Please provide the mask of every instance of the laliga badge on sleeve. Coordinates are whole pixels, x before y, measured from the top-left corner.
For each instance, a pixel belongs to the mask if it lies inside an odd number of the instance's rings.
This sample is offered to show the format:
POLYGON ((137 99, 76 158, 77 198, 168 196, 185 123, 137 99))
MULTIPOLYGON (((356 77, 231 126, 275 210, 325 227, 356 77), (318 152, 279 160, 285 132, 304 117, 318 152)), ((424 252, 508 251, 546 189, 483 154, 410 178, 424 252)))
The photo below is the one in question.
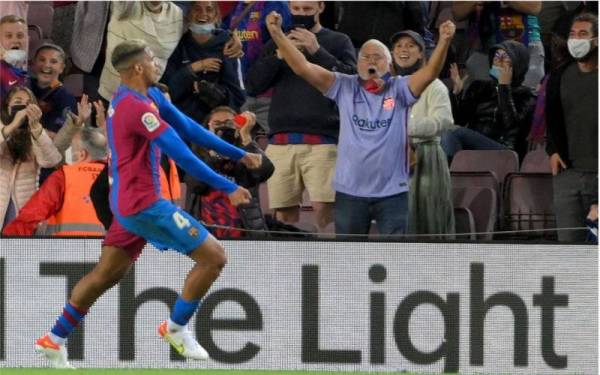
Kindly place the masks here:
POLYGON ((147 112, 143 114, 141 119, 143 124, 149 132, 152 132, 156 130, 160 126, 160 122, 156 116, 156 115, 150 112, 147 112))

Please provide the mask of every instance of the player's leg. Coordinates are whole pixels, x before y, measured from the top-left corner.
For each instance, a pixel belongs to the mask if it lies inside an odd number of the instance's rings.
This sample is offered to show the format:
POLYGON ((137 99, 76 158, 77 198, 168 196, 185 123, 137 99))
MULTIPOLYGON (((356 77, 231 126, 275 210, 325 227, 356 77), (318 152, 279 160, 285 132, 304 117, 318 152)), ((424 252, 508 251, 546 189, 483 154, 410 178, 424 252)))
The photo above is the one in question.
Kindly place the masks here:
POLYGON ((121 249, 105 245, 102 250, 101 257, 94 269, 78 282, 72 292, 71 297, 58 317, 50 332, 36 341, 35 348, 36 352, 46 357, 52 367, 59 368, 72 368, 67 359, 67 354, 64 345, 67 338, 83 319, 94 302, 107 290, 116 284, 130 268, 133 260, 121 249))
POLYGON ((119 282, 131 268, 134 261, 125 251, 119 248, 111 246, 103 246, 100 260, 96 265, 93 270, 78 282, 73 289, 69 303, 83 310, 89 309, 100 296, 119 282))
POLYGON ((100 258, 95 267, 75 285, 70 299, 57 319, 50 332, 36 341, 35 350, 46 358, 51 366, 57 368, 72 368, 67 359, 67 354, 64 343, 75 327, 77 327, 86 315, 88 310, 100 296, 122 279, 140 253, 145 243, 143 239, 128 232, 115 221, 106 235, 100 258))
POLYGON ((208 353, 197 342, 187 327, 188 322, 199 307, 201 299, 207 292, 210 287, 219 276, 227 261, 226 255, 223 246, 210 233, 201 245, 188 254, 196 262, 186 277, 181 295, 177 299, 171 313, 170 318, 159 326, 159 334, 184 356, 193 359, 208 359, 208 353))
POLYGON ((221 246, 196 219, 167 200, 160 200, 137 214, 125 217, 120 217, 120 221, 127 230, 147 240, 159 249, 173 249, 192 258, 196 263, 186 278, 183 292, 177 299, 169 319, 159 324, 158 333, 177 350, 183 357, 201 360, 208 359, 208 353, 198 344, 193 335, 187 327, 189 320, 198 308, 201 299, 220 273, 226 262, 225 252, 221 246))

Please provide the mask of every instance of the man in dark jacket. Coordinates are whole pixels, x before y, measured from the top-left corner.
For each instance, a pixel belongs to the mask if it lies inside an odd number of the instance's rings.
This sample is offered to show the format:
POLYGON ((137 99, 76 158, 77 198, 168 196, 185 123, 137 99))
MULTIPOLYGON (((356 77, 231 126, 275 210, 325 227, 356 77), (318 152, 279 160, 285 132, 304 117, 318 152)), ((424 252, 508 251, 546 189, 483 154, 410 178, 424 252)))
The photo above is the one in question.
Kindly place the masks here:
POLYGON ((455 122, 462 126, 442 133, 442 146, 450 159, 455 153, 463 149, 480 150, 487 150, 508 149, 516 151, 522 157, 527 152, 526 136, 531 125, 535 103, 535 97, 532 90, 522 85, 529 66, 529 54, 527 49, 522 43, 514 41, 505 41, 494 46, 489 52, 490 75, 493 80, 476 80, 469 87, 461 99, 460 92, 450 95, 453 102, 453 111, 455 122))
MULTIPOLYGON (((275 173, 268 183, 270 208, 275 210, 277 220, 289 223, 299 222, 299 207, 303 200, 303 191, 307 189, 315 213, 317 226, 322 232, 333 219, 333 203, 335 199, 332 183, 337 155, 337 141, 339 130, 339 117, 337 107, 333 101, 324 97, 320 92, 294 73, 278 55, 274 44, 271 40, 265 47, 262 54, 249 71, 246 82, 249 94, 263 92, 270 87, 274 88, 269 115, 270 144, 266 152, 275 165, 275 173)), ((354 48, 348 36, 322 27, 319 22, 319 17, 326 7, 324 2, 293 1, 289 3, 293 26, 287 35, 294 45, 307 56, 308 60, 329 70, 352 75, 356 69, 356 57, 354 48)))
MULTIPOLYGON (((584 227, 584 221, 589 210, 597 212, 598 190, 598 35, 598 26, 597 17, 589 13, 584 13, 574 18, 567 43, 569 52, 574 61, 551 74, 548 84, 546 104, 547 134, 548 138, 546 150, 550 158, 551 169, 554 176, 554 200, 557 228, 567 228, 584 227)), ((585 240, 586 231, 561 230, 557 232, 559 241, 576 242, 585 240)))

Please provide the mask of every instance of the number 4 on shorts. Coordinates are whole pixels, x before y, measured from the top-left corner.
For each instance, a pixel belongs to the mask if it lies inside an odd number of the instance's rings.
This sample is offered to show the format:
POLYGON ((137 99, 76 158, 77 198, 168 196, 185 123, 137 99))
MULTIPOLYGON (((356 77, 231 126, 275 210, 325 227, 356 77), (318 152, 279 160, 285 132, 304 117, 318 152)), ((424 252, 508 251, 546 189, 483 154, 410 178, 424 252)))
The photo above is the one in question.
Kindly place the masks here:
POLYGON ((179 229, 183 229, 187 227, 190 227, 191 225, 190 221, 179 212, 177 211, 173 213, 172 217, 175 223, 179 229))

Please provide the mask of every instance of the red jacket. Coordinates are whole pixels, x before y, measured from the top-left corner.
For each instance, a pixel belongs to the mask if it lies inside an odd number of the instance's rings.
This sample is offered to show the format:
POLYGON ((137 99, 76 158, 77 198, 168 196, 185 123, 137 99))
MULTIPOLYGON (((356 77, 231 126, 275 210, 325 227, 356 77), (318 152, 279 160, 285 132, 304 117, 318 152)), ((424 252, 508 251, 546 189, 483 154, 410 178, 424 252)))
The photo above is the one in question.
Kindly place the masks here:
POLYGON ((61 211, 64 205, 65 187, 65 174, 62 168, 51 174, 40 188, 30 199, 19 212, 17 218, 11 222, 3 229, 2 234, 8 236, 30 236, 35 234, 37 227, 39 223, 52 217, 61 211))

